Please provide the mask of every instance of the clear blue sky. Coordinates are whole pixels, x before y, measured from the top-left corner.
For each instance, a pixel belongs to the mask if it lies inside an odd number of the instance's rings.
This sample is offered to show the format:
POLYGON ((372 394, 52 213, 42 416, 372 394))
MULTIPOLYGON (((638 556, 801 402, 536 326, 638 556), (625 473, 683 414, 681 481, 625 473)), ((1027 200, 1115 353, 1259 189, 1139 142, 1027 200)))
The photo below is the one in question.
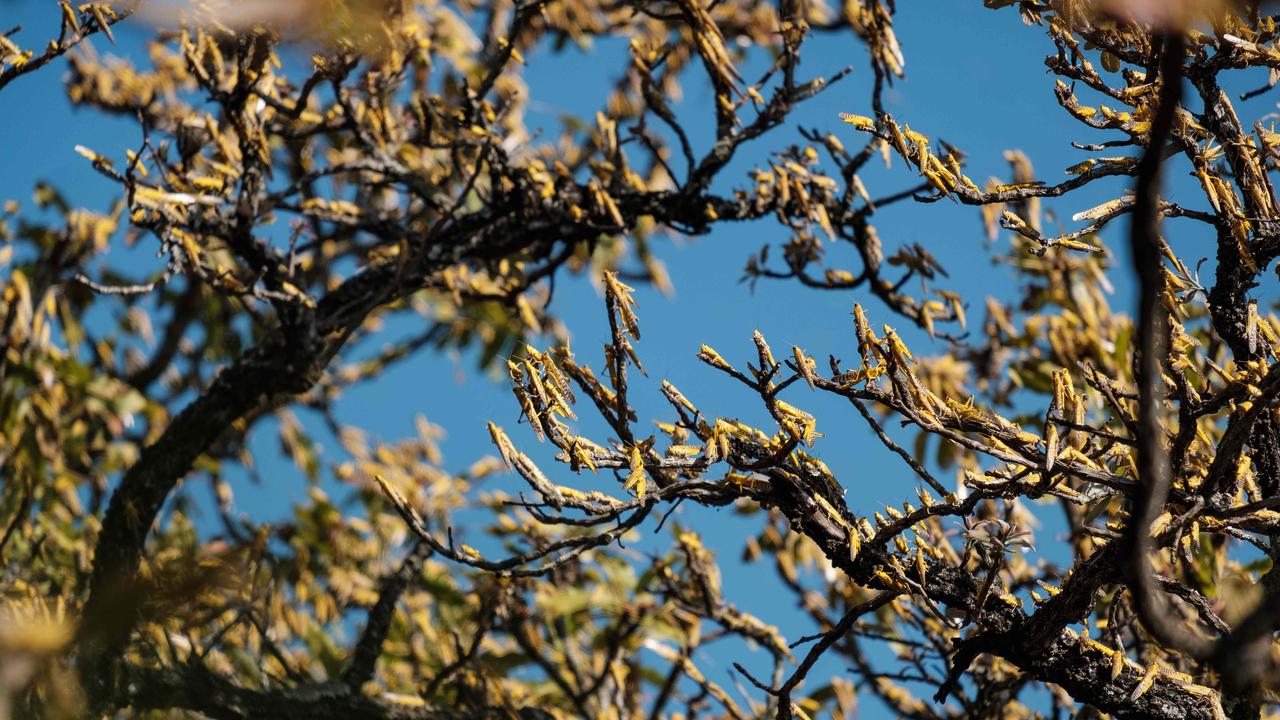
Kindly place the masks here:
MULTIPOLYGON (((977 3, 902 2, 894 25, 907 57, 907 76, 885 94, 889 111, 921 132, 950 142, 969 154, 970 177, 1009 176, 1003 150, 1023 149, 1045 181, 1054 182, 1088 154, 1070 148, 1068 140, 1097 141, 1058 107, 1042 60, 1053 48, 1040 30, 1023 26, 1016 12, 987 10, 977 3)), ((715 415, 761 418, 757 402, 693 358, 700 343, 707 342, 731 359, 744 361, 752 357, 751 332, 759 328, 778 350, 797 344, 816 357, 855 357, 850 311, 855 300, 863 302, 874 321, 903 325, 864 293, 820 293, 787 283, 762 282, 754 294, 737 282, 748 254, 785 237, 776 223, 724 227, 705 238, 658 245, 677 289, 673 298, 642 290, 637 294, 644 337, 638 348, 652 379, 631 391, 641 418, 668 416, 656 382, 666 377, 715 415)), ((79 143, 114 156, 140 143, 133 123, 70 108, 57 81, 67 66, 61 62, 10 85, 0 96, 0 198, 29 199, 34 180, 51 180, 75 204, 105 210, 115 192, 72 148, 79 143)), ((536 442, 517 422, 517 409, 505 384, 477 373, 473 359, 424 355, 345 395, 338 406, 341 418, 388 442, 414 434, 413 417, 419 413, 448 429, 444 450, 448 466, 461 469, 491 450, 484 422, 497 419, 524 448, 536 442)), ((901 204, 876 215, 875 222, 888 250, 917 241, 939 257, 952 276, 939 284, 970 299, 970 319, 980 321, 984 296, 1011 297, 1015 288, 1006 269, 991 264, 977 209, 942 202, 929 205, 901 204)), ((846 486, 849 507, 862 515, 913 497, 915 484, 909 471, 879 444, 856 413, 833 401, 797 395, 795 402, 816 413, 824 437, 814 449, 846 486)), ((871 79, 863 46, 849 35, 826 35, 808 42, 802 74, 830 74, 848 64, 854 74, 799 110, 770 140, 747 148, 724 178, 742 184, 747 170, 771 150, 798 141, 797 124, 843 132, 853 147, 858 141, 835 117, 841 111, 867 114, 871 79)), ((622 63, 623 41, 603 43, 592 52, 530 53, 528 78, 535 109, 550 126, 559 111, 591 116, 622 63)), ((793 638, 812 631, 786 594, 760 591, 772 585, 772 574, 737 563, 744 523, 729 510, 707 510, 684 505, 675 517, 700 531, 726 562, 725 594, 793 638)), ((274 426, 264 422, 253 439, 264 484, 236 483, 237 507, 255 517, 278 517, 305 497, 306 481, 292 465, 280 459, 274 426)), ((586 281, 561 278, 554 307, 571 329, 575 351, 594 362, 607 331, 601 300, 586 281)), ((53 32, 58 14, 51 2, 0 0, 0 26, 24 25, 18 42, 37 46, 53 32)), ((1070 215, 1116 195, 1118 184, 1099 183, 1097 188, 1045 205, 1071 228, 1070 215)), ((891 172, 873 171, 865 178, 874 196, 911 186, 916 178, 898 163, 891 172)), ((127 23, 116 31, 119 47, 94 39, 97 52, 135 55, 147 29, 127 23)), ((707 87, 690 86, 681 112, 705 113, 713 98, 707 87)), ((918 354, 945 352, 946 348, 909 329, 905 334, 918 354)), ((158 263, 146 241, 133 257, 141 274, 158 263)), ((1057 508, 1045 508, 1042 546, 1060 526, 1057 508)), ((340 448, 321 432, 326 461, 342 459, 340 448)), ((518 491, 521 481, 506 475, 488 487, 518 491)), ((725 681, 726 665, 707 669, 711 678, 725 681)), ((557 479, 586 488, 591 477, 557 479)), ((1122 269, 1115 281, 1122 294, 1129 285, 1122 269)), ((413 329, 396 323, 384 339, 413 329)), ((1168 228, 1176 243, 1197 241, 1179 239, 1179 225, 1168 228)), ((866 706, 863 717, 878 717, 875 706, 866 706)), ((849 253, 847 267, 858 268, 857 258, 849 253)), ((1114 304, 1129 307, 1123 294, 1114 304)))

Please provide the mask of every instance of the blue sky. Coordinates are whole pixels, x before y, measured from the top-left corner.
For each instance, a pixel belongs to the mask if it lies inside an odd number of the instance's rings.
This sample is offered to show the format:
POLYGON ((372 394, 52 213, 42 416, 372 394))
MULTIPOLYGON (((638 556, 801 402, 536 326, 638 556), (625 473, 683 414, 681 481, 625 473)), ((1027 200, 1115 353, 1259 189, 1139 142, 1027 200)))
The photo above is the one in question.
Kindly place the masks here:
MULTIPOLYGON (((1009 176, 1004 150, 1021 149, 1032 159, 1040 177, 1052 183, 1089 154, 1071 148, 1068 141, 1099 142, 1058 107, 1043 59, 1053 48, 1040 29, 1024 27, 1016 12, 986 10, 978 3, 900 3, 894 26, 907 58, 906 75, 885 94, 887 108, 899 121, 968 152, 970 177, 1009 176)), ((758 328, 780 352, 798 345, 817 358, 855 356, 850 310, 855 301, 863 302, 874 322, 904 325, 864 292, 822 293, 787 283, 762 281, 754 293, 738 282, 748 254, 786 238, 779 225, 764 222, 720 228, 706 237, 657 244, 676 288, 673 298, 643 289, 637 293, 644 340, 637 346, 651 377, 631 392, 641 418, 668 418, 657 382, 667 377, 706 410, 720 416, 762 417, 757 400, 693 358, 704 341, 735 362, 752 358, 751 333, 758 328)), ((484 424, 491 419, 503 424, 519 446, 530 447, 537 441, 517 423, 517 409, 505 384, 476 371, 473 358, 424 355, 349 393, 337 405, 342 420, 366 428, 372 440, 390 441, 414 435, 413 417, 420 414, 449 431, 443 447, 448 467, 462 469, 492 450, 484 424)), ((134 123, 70 108, 57 81, 66 66, 61 62, 6 88, 0 100, 0 198, 29 199, 33 182, 46 179, 61 189, 73 204, 106 210, 116 193, 72 148, 79 143, 114 156, 140 143, 134 123)), ((877 214, 874 220, 888 250, 918 241, 941 260, 951 276, 938 284, 970 299, 970 318, 980 322, 984 297, 1010 298, 1017 290, 1007 269, 992 264, 977 209, 941 202, 929 205, 902 203, 877 214)), ((850 407, 800 392, 791 401, 815 413, 825 434, 814 449, 845 485, 849 507, 862 515, 913 498, 915 483, 909 471, 878 442, 850 407)), ((745 172, 772 151, 800 140, 797 124, 840 132, 852 148, 861 141, 836 118, 841 111, 869 114, 870 75, 864 47, 849 34, 828 34, 808 41, 801 75, 830 74, 849 64, 852 75, 797 111, 770 139, 747 148, 724 175, 724 188, 745 182, 745 172)), ((530 52, 528 78, 536 121, 553 128, 558 112, 591 116, 622 63, 625 41, 605 41, 590 51, 530 52)), ((742 533, 753 526, 727 510, 702 509, 684 505, 674 518, 701 531, 726 562, 725 595, 794 638, 812 631, 785 594, 764 592, 773 574, 737 563, 742 533)), ((253 439, 264 484, 236 483, 237 508, 255 517, 277 517, 305 498, 306 479, 280 457, 274 427, 266 422, 253 439)), ((596 364, 608 330, 600 297, 585 280, 563 277, 553 307, 570 329, 576 353, 596 364)), ((37 46, 56 31, 56 7, 34 0, 0 2, 5 28, 22 23, 19 43, 37 46)), ((1070 215, 1118 194, 1119 182, 1103 182, 1065 200, 1045 203, 1071 230, 1070 215)), ((917 179, 898 162, 891 171, 873 170, 864 177, 874 197, 910 187, 917 179)), ((118 28, 119 47, 94 39, 96 52, 136 55, 147 28, 126 24, 118 28)), ((1183 237, 1187 224, 1166 227, 1173 242, 1193 259, 1213 253, 1207 237, 1183 237)), ((705 114, 713 99, 709 87, 689 86, 680 113, 705 114)), ((905 333, 917 355, 945 352, 945 347, 908 328, 905 333)), ((1125 255, 1120 253, 1114 305, 1129 308, 1125 255)), ((130 257, 141 273, 160 264, 145 241, 130 257)), ((1041 545, 1061 528, 1057 507, 1045 507, 1041 545)), ((362 351, 415 329, 410 323, 392 323, 387 334, 362 351)), ((504 475, 485 487, 520 490, 519 479, 504 475)), ((320 434, 326 460, 341 459, 340 448, 320 434)), ((585 475, 556 479, 587 488, 595 480, 585 475)), ((713 679, 726 680, 727 666, 708 670, 713 679)), ((1120 224, 1106 236, 1115 248, 1120 224)), ((859 268, 856 257, 848 255, 847 267, 859 268)), ((1274 102, 1260 98, 1248 110, 1274 102)), ((703 148, 710 132, 703 122, 703 148)), ((880 716, 869 706, 863 717, 880 716)), ((1003 235, 992 251, 1006 247, 1003 235)))

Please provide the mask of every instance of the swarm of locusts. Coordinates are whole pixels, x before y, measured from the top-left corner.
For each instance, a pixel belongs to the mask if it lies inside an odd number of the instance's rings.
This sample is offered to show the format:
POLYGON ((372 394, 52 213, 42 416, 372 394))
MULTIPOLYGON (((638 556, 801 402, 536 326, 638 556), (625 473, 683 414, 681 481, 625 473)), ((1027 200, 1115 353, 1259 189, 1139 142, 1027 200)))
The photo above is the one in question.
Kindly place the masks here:
MULTIPOLYGON (((1280 251, 1277 21, 1261 3, 987 0, 1002 21, 1045 36, 1045 86, 1001 89, 1054 98, 1079 134, 1044 138, 1079 153, 1070 167, 1036 171, 1032 152, 1007 151, 1005 178, 974 177, 965 150, 942 141, 949 129, 887 112, 887 89, 907 71, 892 0, 625 0, 296 0, 285 3, 57 3, 42 28, 0 28, 0 102, 11 84, 62 83, 70 103, 136 129, 111 141, 68 138, 84 173, 115 191, 107 207, 86 208, 44 181, 0 209, 0 717, 462 718, 855 718, 860 712, 914 718, 1275 718, 1280 620, 1280 322, 1271 273, 1280 251), (685 347, 688 363, 756 409, 746 420, 697 387, 649 374, 643 331, 642 287, 669 291, 667 241, 757 222, 773 240, 745 259, 731 242, 719 250, 756 294, 836 292, 849 300, 818 348, 772 333, 685 347), (411 438, 383 441, 343 399, 425 354, 464 352, 512 388, 508 413, 483 420, 495 452, 460 470, 441 456, 442 428, 419 416, 411 438), (945 242, 984 244, 1009 281, 993 298, 962 294, 927 244, 901 241, 877 213, 907 203, 972 205, 976 223, 945 242), (567 51, 614 68, 591 112, 536 124, 546 90, 529 70, 567 51), (556 278, 584 275, 600 290, 604 348, 575 343, 557 311, 556 278), (895 469, 882 476, 837 461, 827 444, 853 423, 895 469), (850 75, 862 76, 868 97, 842 96, 826 127, 793 126, 792 113, 850 75), (762 577, 788 616, 755 613, 757 598, 734 597, 726 572, 762 577), (853 65, 819 71, 812 38, 845 37, 853 65), (247 502, 253 482, 300 489, 278 508, 247 502), (867 485, 900 498, 884 508, 865 501, 867 485)), ((462 422, 431 401, 442 372, 414 380, 434 421, 462 422)), ((948 59, 941 51, 913 56, 913 73, 948 59)), ((964 52, 1004 52, 972 39, 964 52)))

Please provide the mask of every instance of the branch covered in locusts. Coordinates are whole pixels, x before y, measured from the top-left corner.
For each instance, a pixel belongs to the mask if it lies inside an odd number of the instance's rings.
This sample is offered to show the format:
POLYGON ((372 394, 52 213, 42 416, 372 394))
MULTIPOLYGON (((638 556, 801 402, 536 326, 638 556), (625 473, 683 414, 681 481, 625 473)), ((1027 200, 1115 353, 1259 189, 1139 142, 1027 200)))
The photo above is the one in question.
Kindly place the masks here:
MULTIPOLYGON (((1275 713, 1276 537, 1280 536, 1280 323, 1264 275, 1280 254, 1273 174, 1280 166, 1274 115, 1251 104, 1278 78, 1277 22, 1256 3, 1143 4, 1010 0, 985 3, 1046 34, 1047 97, 1079 126, 1080 137, 1049 138, 1083 154, 1056 179, 1037 175, 1029 152, 1007 151, 1008 177, 981 178, 947 129, 890 114, 886 89, 905 73, 892 2, 479 2, 328 0, 235 11, 202 2, 144 28, 133 6, 59 3, 57 38, 40 47, 20 28, 0 31, 0 85, 65 60, 64 92, 74 105, 133 123, 139 133, 113 147, 67 143, 118 195, 107 210, 80 209, 48 183, 0 211, 0 477, 0 698, 0 716, 40 717, 161 711, 217 717, 535 718, 852 717, 871 697, 901 717, 1260 718, 1275 713), (746 222, 769 225, 769 243, 745 258, 743 281, 766 297, 790 281, 797 313, 814 314, 813 290, 851 295, 852 317, 833 317, 821 348, 759 331, 736 346, 696 337, 686 357, 739 401, 731 411, 703 386, 680 388, 643 365, 641 300, 669 287, 667 238, 711 241, 746 222), (464 352, 509 380, 510 412, 485 420, 496 453, 460 470, 442 459, 439 428, 420 416, 409 439, 380 441, 341 400, 366 382, 392 382, 421 355, 464 352), (1002 283, 988 298, 967 294, 931 242, 906 242, 884 210, 909 203, 922 223, 936 202, 975 208, 1002 283), (615 65, 593 113, 541 123, 547 90, 528 70, 571 45, 588 50, 616 37, 590 59, 615 65), (726 552, 764 574, 814 632, 793 640, 721 577, 726 552), (570 275, 587 276, 602 292, 603 348, 571 347, 554 288, 570 275), (823 126, 788 129, 795 110, 850 75, 865 74, 869 95, 823 126), (1115 233, 1125 219, 1140 303, 1133 314, 1112 311, 1115 233), (293 474, 306 486, 292 506, 246 512, 242 477, 279 487, 293 474), (856 65, 811 75, 815 34, 857 38, 856 65), (126 21, 152 40, 126 60, 96 51, 126 21), (899 472, 835 452, 852 427, 899 472), (1223 90, 1253 70, 1268 84, 1235 100, 1223 90), (741 516, 734 538, 707 531, 715 511, 741 516), (261 457, 263 433, 275 433, 287 471, 261 457), (871 161, 888 167, 884 189, 871 189, 871 161), (119 245, 141 246, 147 260, 122 261, 119 245), (869 489, 901 498, 873 508, 869 489)), ((441 378, 426 371, 414 386, 433 416, 441 378)))

